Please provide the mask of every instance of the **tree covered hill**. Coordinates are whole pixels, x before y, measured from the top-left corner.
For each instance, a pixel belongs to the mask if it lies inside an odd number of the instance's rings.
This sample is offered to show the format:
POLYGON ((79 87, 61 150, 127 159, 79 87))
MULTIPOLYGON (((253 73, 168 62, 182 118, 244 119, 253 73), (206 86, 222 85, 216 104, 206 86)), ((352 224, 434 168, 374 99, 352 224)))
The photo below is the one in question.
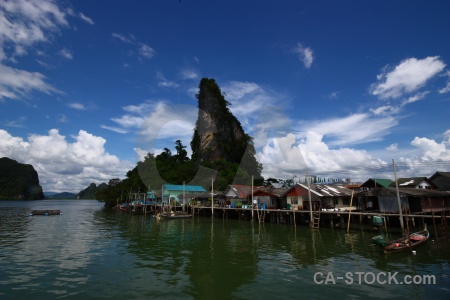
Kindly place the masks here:
POLYGON ((76 198, 81 199, 92 200, 96 199, 96 196, 95 195, 97 191, 100 191, 107 188, 108 187, 106 183, 102 183, 97 186, 95 183, 91 183, 87 188, 79 192, 76 196, 76 198))
POLYGON ((32 165, 19 163, 16 161, 6 157, 0 158, 0 200, 10 200, 14 199, 27 200, 40 200, 45 198, 39 182, 38 174, 32 165))

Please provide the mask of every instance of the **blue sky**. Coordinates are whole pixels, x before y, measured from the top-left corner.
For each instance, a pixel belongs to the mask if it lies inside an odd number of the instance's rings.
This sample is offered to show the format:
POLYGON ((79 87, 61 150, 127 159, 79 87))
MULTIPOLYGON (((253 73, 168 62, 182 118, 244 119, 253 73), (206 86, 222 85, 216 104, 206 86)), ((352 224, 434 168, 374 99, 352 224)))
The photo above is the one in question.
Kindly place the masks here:
POLYGON ((180 139, 189 146, 197 114, 196 92, 201 78, 206 77, 215 79, 247 133, 254 137, 258 160, 263 163, 265 177, 302 178, 308 173, 320 176, 364 180, 370 177, 393 178, 392 158, 398 165, 399 177, 430 176, 436 171, 450 171, 450 56, 450 4, 446 1, 211 1, 166 0, 162 1, 102 1, 0 0, 0 154, 34 166, 38 171, 44 191, 79 191, 92 182, 99 183, 115 177, 123 177, 147 151, 157 154, 165 147, 173 149, 175 140, 180 139))

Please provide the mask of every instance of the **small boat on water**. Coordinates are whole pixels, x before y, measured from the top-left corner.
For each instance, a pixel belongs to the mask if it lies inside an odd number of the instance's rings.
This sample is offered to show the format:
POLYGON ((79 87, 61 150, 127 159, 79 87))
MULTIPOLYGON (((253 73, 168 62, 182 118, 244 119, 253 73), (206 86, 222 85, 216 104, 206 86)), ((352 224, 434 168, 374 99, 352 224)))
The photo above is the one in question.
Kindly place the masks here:
POLYGON ((387 254, 391 253, 400 252, 407 250, 411 250, 411 249, 423 244, 429 239, 429 232, 427 229, 426 224, 424 230, 412 233, 407 236, 388 242, 385 242, 383 236, 377 236, 372 238, 372 241, 376 244, 381 245, 383 252, 387 254))
POLYGON ((43 215, 47 216, 50 215, 62 215, 62 212, 59 210, 32 210, 29 215, 31 216, 38 215, 43 215))
POLYGON ((169 213, 157 213, 155 216, 156 219, 185 219, 194 217, 190 214, 181 212, 173 212, 173 211, 169 213))

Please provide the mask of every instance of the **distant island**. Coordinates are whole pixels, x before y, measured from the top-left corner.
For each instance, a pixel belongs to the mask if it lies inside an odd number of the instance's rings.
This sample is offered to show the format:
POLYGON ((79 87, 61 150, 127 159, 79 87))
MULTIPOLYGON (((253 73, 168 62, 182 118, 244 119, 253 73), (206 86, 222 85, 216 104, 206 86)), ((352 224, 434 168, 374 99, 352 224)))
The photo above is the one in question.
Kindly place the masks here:
POLYGON ((38 174, 32 165, 19 163, 15 160, 6 157, 2 157, 0 160, 0 200, 40 200, 44 199, 44 196, 42 188, 39 183, 38 174))
POLYGON ((50 192, 48 193, 44 192, 45 199, 77 199, 77 194, 68 192, 64 192, 58 193, 50 192))

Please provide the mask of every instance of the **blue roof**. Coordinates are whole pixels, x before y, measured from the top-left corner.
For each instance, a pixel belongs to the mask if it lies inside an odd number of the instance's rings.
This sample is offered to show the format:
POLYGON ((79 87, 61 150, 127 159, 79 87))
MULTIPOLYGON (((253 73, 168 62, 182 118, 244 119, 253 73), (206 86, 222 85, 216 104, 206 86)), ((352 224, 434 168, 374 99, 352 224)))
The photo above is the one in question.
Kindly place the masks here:
POLYGON ((184 190, 186 192, 206 192, 206 191, 202 186, 194 185, 179 185, 167 184, 163 184, 164 188, 170 191, 182 191, 184 190))

